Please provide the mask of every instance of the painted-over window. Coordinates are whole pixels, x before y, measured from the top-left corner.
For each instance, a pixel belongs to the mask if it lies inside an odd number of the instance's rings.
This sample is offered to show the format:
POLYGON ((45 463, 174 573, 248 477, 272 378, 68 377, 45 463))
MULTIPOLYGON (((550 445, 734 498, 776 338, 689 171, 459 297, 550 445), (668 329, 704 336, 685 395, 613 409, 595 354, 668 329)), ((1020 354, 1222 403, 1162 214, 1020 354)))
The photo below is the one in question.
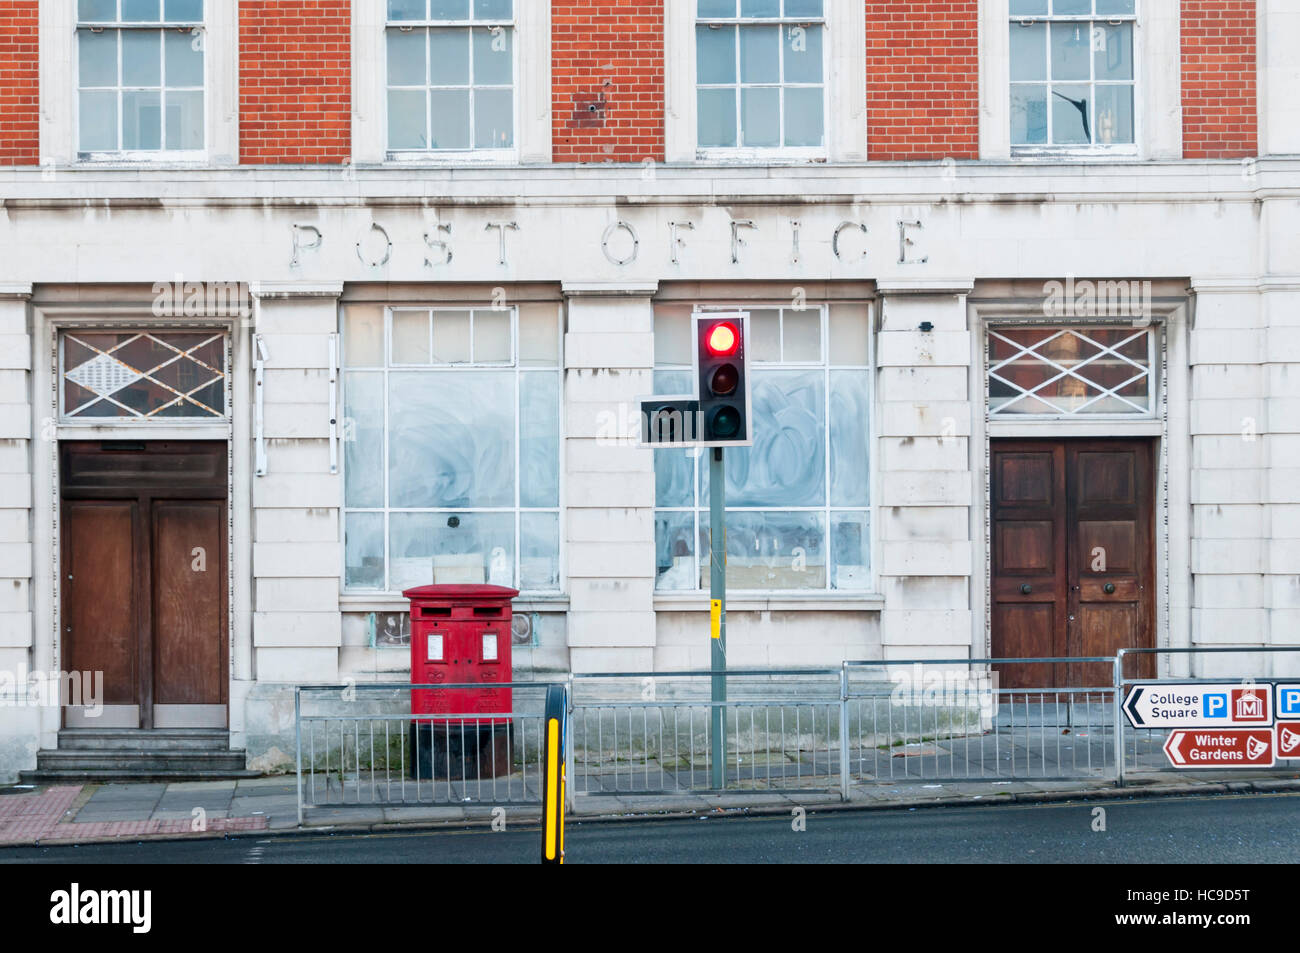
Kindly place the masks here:
POLYGON ((445 152, 503 151, 515 148, 515 29, 513 0, 388 0, 387 71, 388 151, 394 155, 445 152))
POLYGON ((773 149, 819 151, 825 147, 825 25, 823 0, 697 0, 696 54, 698 146, 701 150, 773 149))
MULTIPOLYGON (((753 447, 727 450, 727 586, 737 590, 870 590, 870 344, 867 306, 862 304, 807 305, 796 307, 772 306, 726 307, 749 312, 753 447)), ((658 590, 707 590, 709 575, 708 457, 694 451, 659 450, 655 452, 657 583, 658 590)), ((691 393, 691 305, 658 305, 655 315, 655 393, 691 393)))
POLYGON ((560 404, 559 311, 554 303, 513 307, 429 308, 350 305, 344 316, 345 586, 348 590, 390 592, 431 583, 491 583, 535 591, 556 590, 559 585, 560 404))
POLYGON ((1010 0, 1010 114, 1012 148, 1024 152, 1037 148, 1122 150, 1135 144, 1135 72, 1134 39, 1136 0, 1010 0))
POLYGON ((148 157, 171 153, 194 155, 205 150, 205 97, 204 0, 78 0, 76 59, 78 91, 78 153, 85 158, 103 155, 148 157))
POLYGON ((1149 416, 1154 409, 1156 336, 1151 328, 1109 327, 991 327, 988 332, 988 381, 990 414, 997 416, 1091 416, 1100 415, 1149 416))
POLYGON ((224 331, 122 330, 67 330, 59 338, 60 387, 59 392, 62 419, 94 423, 101 420, 159 421, 168 422, 191 419, 225 419, 228 415, 228 338, 224 331))

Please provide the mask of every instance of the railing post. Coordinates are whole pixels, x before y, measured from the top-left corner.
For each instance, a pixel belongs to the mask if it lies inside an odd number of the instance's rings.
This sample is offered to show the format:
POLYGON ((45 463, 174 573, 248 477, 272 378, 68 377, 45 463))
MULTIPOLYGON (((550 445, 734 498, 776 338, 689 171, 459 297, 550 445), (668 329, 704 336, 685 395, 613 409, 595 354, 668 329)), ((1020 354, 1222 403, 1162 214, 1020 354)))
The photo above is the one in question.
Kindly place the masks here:
POLYGON ((296 747, 297 787, 297 812, 298 826, 302 827, 304 822, 302 744, 301 719, 301 686, 295 686, 295 725, 296 747))
POLYGON ((1123 685, 1123 656, 1126 649, 1122 648, 1117 651, 1114 661, 1113 677, 1114 683, 1114 739, 1116 763, 1116 787, 1124 787, 1124 781, 1123 711, 1122 689, 1123 685))
POLYGON ((848 685, 847 662, 842 662, 840 677, 840 694, 839 717, 840 741, 840 780, 842 801, 848 802, 850 798, 850 776, 849 759, 850 755, 849 732, 848 685))
POLYGON ((576 810, 576 757, 573 740, 574 704, 573 677, 571 672, 566 679, 566 738, 565 742, 566 764, 566 798, 569 810, 576 810))

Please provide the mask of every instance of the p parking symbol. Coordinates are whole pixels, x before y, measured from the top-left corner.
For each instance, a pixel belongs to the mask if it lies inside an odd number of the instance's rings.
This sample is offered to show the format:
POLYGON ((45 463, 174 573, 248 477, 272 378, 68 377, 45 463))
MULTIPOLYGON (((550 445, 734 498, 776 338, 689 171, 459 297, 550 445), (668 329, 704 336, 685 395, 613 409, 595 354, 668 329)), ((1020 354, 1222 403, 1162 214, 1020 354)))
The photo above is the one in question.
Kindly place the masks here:
POLYGON ((1204 717, 1209 718, 1226 718, 1228 713, 1227 694, 1208 694, 1204 696, 1204 717))
POLYGON ((1288 687, 1280 690, 1279 695, 1279 717, 1284 716, 1292 717, 1300 716, 1300 687, 1288 687))

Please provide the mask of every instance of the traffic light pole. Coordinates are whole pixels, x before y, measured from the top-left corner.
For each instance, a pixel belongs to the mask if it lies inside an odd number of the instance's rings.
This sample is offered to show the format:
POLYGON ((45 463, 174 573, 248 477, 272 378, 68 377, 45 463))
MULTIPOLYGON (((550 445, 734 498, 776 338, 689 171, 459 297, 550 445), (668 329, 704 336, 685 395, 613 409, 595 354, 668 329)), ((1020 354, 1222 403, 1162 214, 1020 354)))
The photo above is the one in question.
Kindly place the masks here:
POLYGON ((712 717, 711 745, 711 787, 721 791, 725 786, 726 750, 726 721, 724 704, 726 700, 726 628, 725 480, 724 449, 716 446, 710 453, 710 556, 711 584, 710 589, 712 717))

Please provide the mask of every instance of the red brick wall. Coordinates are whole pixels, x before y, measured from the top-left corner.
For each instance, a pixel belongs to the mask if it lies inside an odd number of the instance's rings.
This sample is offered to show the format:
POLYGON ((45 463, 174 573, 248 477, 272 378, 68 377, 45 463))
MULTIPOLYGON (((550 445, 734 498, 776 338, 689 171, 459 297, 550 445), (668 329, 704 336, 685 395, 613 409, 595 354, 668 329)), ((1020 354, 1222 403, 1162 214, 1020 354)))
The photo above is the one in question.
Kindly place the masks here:
POLYGON ((0 165, 33 165, 39 163, 38 0, 0 0, 0 165))
POLYGON ((350 160, 351 120, 351 0, 241 0, 239 9, 240 101, 240 160, 246 164, 340 164, 350 160))
POLYGON ((867 36, 867 97, 869 158, 873 160, 915 160, 945 158, 979 158, 979 133, 978 0, 866 0, 867 36))
POLYGON ((1256 38, 1256 5, 1254 0, 1182 0, 1182 47, 1181 54, 1184 157, 1190 159, 1251 157, 1257 153, 1256 38))
POLYGON ((664 29, 662 0, 552 0, 552 71, 553 159, 557 162, 640 162, 646 158, 662 161, 664 149, 664 29))

